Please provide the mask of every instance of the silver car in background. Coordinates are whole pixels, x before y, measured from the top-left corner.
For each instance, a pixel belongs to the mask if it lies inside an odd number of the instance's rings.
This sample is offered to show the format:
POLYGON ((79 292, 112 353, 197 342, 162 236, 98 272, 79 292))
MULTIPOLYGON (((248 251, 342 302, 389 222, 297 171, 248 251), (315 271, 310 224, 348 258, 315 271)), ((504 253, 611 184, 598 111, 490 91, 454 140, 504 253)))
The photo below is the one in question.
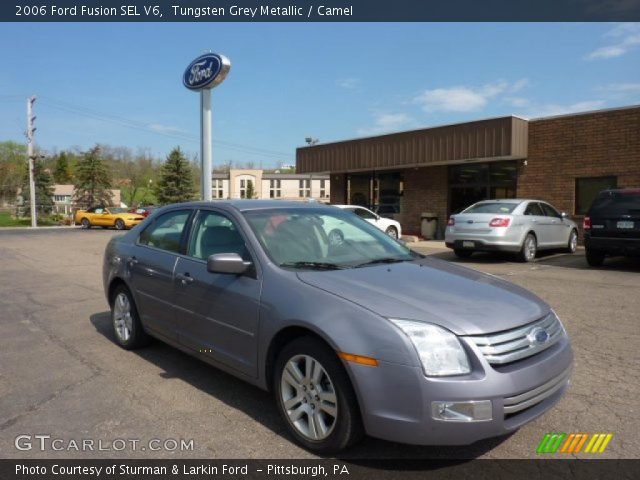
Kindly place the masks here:
POLYGON ((475 251, 496 251, 517 253, 522 261, 529 262, 534 260, 539 249, 563 249, 569 253, 574 253, 577 247, 578 231, 576 223, 569 219, 566 213, 561 213, 547 202, 529 199, 498 199, 478 202, 461 212, 450 217, 445 234, 446 247, 453 249, 455 254, 462 259, 468 257, 475 251))

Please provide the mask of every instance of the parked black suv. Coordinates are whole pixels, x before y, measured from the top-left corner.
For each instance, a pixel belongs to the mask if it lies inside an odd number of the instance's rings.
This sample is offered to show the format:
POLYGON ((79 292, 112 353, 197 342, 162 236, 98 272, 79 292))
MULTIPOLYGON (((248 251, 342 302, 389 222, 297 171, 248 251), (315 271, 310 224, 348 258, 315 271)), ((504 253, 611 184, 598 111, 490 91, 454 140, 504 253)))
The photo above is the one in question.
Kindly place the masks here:
POLYGON ((622 255, 627 256, 640 255, 640 188, 636 189, 611 189, 600 192, 592 204, 583 222, 584 234, 584 240, 587 262, 592 266, 601 266, 606 255, 622 255))

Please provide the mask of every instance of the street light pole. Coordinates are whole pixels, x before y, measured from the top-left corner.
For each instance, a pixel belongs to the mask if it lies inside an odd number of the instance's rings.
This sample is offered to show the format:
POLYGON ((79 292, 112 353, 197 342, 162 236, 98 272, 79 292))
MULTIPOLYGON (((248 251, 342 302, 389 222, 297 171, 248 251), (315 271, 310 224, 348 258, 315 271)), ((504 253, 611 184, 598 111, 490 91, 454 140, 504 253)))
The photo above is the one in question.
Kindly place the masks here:
POLYGON ((33 136, 36 129, 33 127, 33 123, 36 117, 33 114, 33 105, 36 100, 36 96, 32 96, 27 99, 27 140, 29 177, 30 199, 31 227, 33 228, 37 227, 36 206, 35 177, 34 179, 34 160, 35 160, 33 148, 33 136))

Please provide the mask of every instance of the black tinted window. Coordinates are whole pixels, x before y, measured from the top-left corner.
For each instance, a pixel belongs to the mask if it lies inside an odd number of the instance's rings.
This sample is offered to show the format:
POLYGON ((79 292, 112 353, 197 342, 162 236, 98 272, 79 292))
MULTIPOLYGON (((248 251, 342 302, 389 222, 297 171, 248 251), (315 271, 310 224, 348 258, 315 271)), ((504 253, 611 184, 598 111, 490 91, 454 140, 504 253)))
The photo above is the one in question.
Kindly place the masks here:
POLYGON ((525 210, 524 215, 543 216, 544 216, 544 212, 542 210, 540 206, 537 202, 533 202, 529 203, 525 210))
POLYGON ((551 217, 561 217, 560 213, 552 207, 550 205, 543 203, 540 204, 543 210, 545 215, 551 217))
POLYGON ((595 200, 589 211, 589 216, 614 216, 631 215, 636 216, 640 215, 640 191, 635 191, 631 192, 602 192, 595 200))
POLYGON ((177 253, 179 252, 181 239, 185 225, 190 214, 190 210, 179 210, 166 213, 160 216, 148 227, 142 232, 139 238, 139 244, 146 245, 177 253))

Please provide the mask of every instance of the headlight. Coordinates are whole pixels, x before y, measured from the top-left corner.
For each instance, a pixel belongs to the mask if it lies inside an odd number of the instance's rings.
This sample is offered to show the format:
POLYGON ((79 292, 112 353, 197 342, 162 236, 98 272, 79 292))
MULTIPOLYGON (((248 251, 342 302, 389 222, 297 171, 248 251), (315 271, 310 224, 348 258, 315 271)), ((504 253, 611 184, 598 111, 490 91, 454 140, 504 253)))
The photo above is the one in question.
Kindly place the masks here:
POLYGON ((424 372, 428 376, 443 376, 468 374, 471 370, 467 355, 458 338, 448 330, 433 324, 415 321, 394 319, 389 319, 408 336, 419 354, 424 372))

